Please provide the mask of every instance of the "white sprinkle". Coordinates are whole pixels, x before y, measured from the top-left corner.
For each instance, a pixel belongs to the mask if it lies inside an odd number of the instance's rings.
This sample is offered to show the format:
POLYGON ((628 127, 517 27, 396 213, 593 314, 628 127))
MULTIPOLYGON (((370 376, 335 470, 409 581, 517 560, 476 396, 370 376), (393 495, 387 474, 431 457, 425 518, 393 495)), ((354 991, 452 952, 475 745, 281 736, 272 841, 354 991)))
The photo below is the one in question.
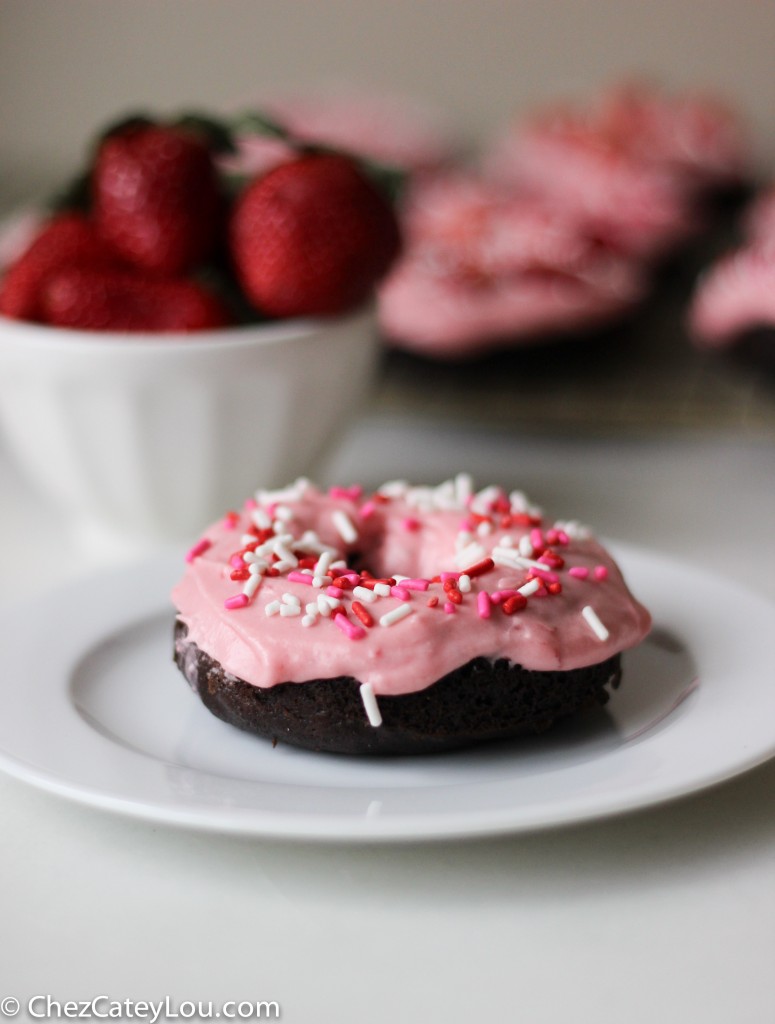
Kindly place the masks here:
POLYGON ((465 507, 472 494, 473 488, 472 477, 466 473, 459 473, 455 478, 454 482, 456 499, 460 507, 465 507))
POLYGON ((319 613, 318 603, 314 602, 310 602, 305 605, 305 611, 308 616, 317 616, 319 613))
POLYGON ((312 587, 319 589, 326 585, 330 584, 332 580, 331 576, 324 575, 326 576, 314 575, 312 579, 312 587))
POLYGON ((391 626, 412 613, 413 609, 412 605, 408 603, 403 603, 390 611, 382 615, 379 620, 381 626, 391 626))
POLYGON ((299 616, 301 612, 300 606, 291 604, 282 604, 280 608, 280 617, 288 617, 299 616))
POLYGON ((395 480, 383 484, 379 489, 379 493, 387 497, 395 498, 402 497, 408 489, 408 483, 403 480, 395 480))
POLYGON ((245 583, 242 590, 242 593, 249 598, 252 598, 260 587, 263 580, 263 576, 257 573, 252 575, 245 583))
POLYGON ((360 586, 353 587, 353 595, 359 599, 368 603, 372 603, 377 600, 377 596, 375 592, 368 588, 360 586))
POLYGON ((460 551, 473 541, 473 534, 467 530, 462 530, 458 532, 455 541, 455 545, 456 551, 460 551))
POLYGON ((318 596, 317 603, 318 609, 321 615, 325 617, 330 617, 332 610, 328 602, 326 596, 322 594, 318 596))
POLYGON ((381 597, 386 597, 390 596, 391 589, 388 584, 380 583, 376 583, 373 588, 373 592, 377 595, 381 597))
POLYGON ((527 597, 533 594, 540 588, 541 581, 536 578, 529 581, 522 586, 518 588, 518 593, 522 594, 522 596, 527 597))
POLYGON ((479 537, 484 537, 489 535, 492 531, 492 524, 486 520, 479 523, 477 527, 476 532, 479 537))
POLYGON ((317 615, 313 616, 308 614, 303 616, 301 620, 301 624, 305 627, 309 627, 315 624, 317 620, 318 616, 317 615))
POLYGON ((382 718, 372 686, 369 682, 360 685, 360 694, 369 723, 374 727, 379 727, 382 723, 382 718))
POLYGON ((282 559, 273 564, 273 568, 277 570, 277 573, 284 574, 298 567, 298 560, 290 561, 282 559))
POLYGON ((291 521, 294 517, 292 509, 284 505, 278 505, 275 509, 275 518, 284 523, 291 521))
POLYGON ((332 514, 332 521, 337 531, 345 543, 351 544, 356 542, 358 538, 358 533, 349 517, 340 509, 336 509, 332 514))
POLYGON ((280 612, 281 608, 281 604, 278 600, 274 600, 265 606, 265 614, 270 617, 276 615, 280 612))
POLYGON ((601 621, 597 614, 591 606, 588 605, 583 607, 581 613, 587 623, 598 638, 602 641, 608 640, 609 635, 609 631, 601 621))
POLYGON ((496 548, 491 552, 491 556, 495 565, 500 567, 514 569, 522 568, 522 561, 518 556, 513 553, 503 549, 496 548))
POLYGON ((291 605, 298 607, 302 606, 300 598, 296 595, 289 592, 284 592, 282 595, 282 600, 284 604, 291 605))
POLYGON ((461 593, 469 593, 471 590, 471 581, 469 576, 465 574, 461 574, 458 580, 458 588, 461 593))
POLYGON ((277 556, 279 560, 290 565, 294 568, 298 566, 298 559, 286 545, 285 543, 278 539, 274 544, 274 552, 277 556))
POLYGON ((400 585, 404 581, 411 578, 411 577, 406 576, 394 573, 393 577, 396 581, 396 583, 400 585))
POLYGON ((499 546, 504 547, 508 547, 510 548, 514 546, 514 540, 510 535, 506 535, 501 538, 499 542, 499 546))
POLYGON ((272 520, 268 513, 265 509, 258 507, 251 512, 251 517, 256 526, 260 529, 269 529, 272 525, 272 520))
POLYGON ((524 534, 520 539, 518 546, 519 553, 524 557, 530 558, 534 553, 534 548, 528 534, 524 534))
POLYGON ((528 500, 523 491, 515 490, 509 493, 510 506, 512 513, 526 513, 528 506, 528 500))
POLYGON ((335 553, 329 549, 321 553, 321 554, 314 568, 315 576, 320 578, 327 575, 335 553))
POLYGON ((475 542, 468 545, 456 553, 455 558, 455 563, 457 567, 464 568, 476 563, 486 556, 486 551, 484 547, 475 542))
POLYGON ((324 552, 329 551, 333 554, 337 552, 323 543, 315 531, 311 530, 307 530, 303 534, 300 540, 296 541, 293 546, 297 549, 307 551, 311 551, 321 556, 324 552))
POLYGON ((240 539, 241 545, 246 545, 254 543, 256 539, 255 535, 251 534, 243 534, 240 539))

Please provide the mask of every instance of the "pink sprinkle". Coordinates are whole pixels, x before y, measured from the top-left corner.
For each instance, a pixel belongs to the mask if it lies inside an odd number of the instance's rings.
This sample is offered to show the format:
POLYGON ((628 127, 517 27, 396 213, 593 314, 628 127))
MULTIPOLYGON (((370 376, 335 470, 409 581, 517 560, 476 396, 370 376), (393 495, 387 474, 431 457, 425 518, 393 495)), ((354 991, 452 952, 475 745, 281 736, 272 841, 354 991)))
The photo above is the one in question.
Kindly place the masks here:
POLYGON ((359 511, 359 516, 363 519, 369 518, 374 512, 376 508, 376 504, 373 500, 369 500, 362 505, 359 511))
POLYGON ((231 530, 235 529, 239 521, 239 515, 235 512, 231 511, 227 513, 222 522, 222 528, 226 530, 231 530))
POLYGON ((503 599, 502 593, 499 591, 493 591, 489 596, 491 603, 495 605, 499 605, 503 599))
POLYGON ((552 545, 557 543, 559 539, 559 534, 557 530, 552 528, 547 531, 546 536, 546 540, 548 544, 552 545))
POLYGON ((430 583, 427 579, 418 578, 416 579, 407 579, 401 581, 401 586, 407 590, 413 590, 424 591, 428 590, 430 583))
POLYGON ((443 583, 449 580, 458 580, 461 573, 451 572, 442 572, 440 575, 441 582, 443 583))
POLYGON ((186 562, 190 563, 196 558, 204 553, 212 546, 212 542, 208 538, 203 538, 193 546, 187 553, 185 557, 186 562))
POLYGON ((495 592, 489 595, 492 603, 496 604, 500 604, 509 598, 518 594, 518 590, 509 588, 510 589, 504 589, 495 592))
POLYGON ((594 570, 594 575, 595 579, 600 580, 605 580, 608 576, 608 570, 606 566, 602 565, 597 565, 594 570))
POLYGON ((343 572, 339 574, 338 578, 347 579, 351 584, 355 585, 360 582, 360 577, 357 573, 351 572, 343 572))
POLYGON ((402 520, 401 525, 404 530, 411 532, 418 530, 421 524, 418 519, 411 517, 407 517, 402 520))
POLYGON ((293 570, 288 573, 287 578, 290 582, 302 583, 308 585, 312 585, 313 580, 313 576, 307 573, 303 573, 299 571, 293 570))
POLYGON ((589 569, 584 566, 573 566, 568 571, 569 575, 575 578, 580 579, 586 579, 589 574, 589 569))
POLYGON ((402 586, 397 585, 390 588, 391 596, 403 601, 408 601, 411 597, 411 592, 402 586))
POLYGON ((489 618, 491 614, 491 601, 490 597, 486 591, 480 591, 477 597, 477 607, 480 618, 485 619, 489 618))
POLYGON ((331 597, 337 598, 338 599, 342 598, 345 592, 342 588, 331 585, 326 588, 326 594, 331 597))
POLYGON ((458 532, 472 532, 474 525, 470 517, 465 519, 461 520, 458 526, 458 532))
POLYGON ((237 554, 233 554, 229 560, 230 566, 235 569, 240 569, 244 567, 245 563, 241 555, 237 554))
POLYGON ((456 607, 454 603, 447 601, 444 605, 444 609, 445 613, 450 614, 456 614, 456 607))
POLYGON ((249 598, 244 594, 240 593, 227 598, 224 602, 224 607, 231 610, 243 608, 249 604, 249 598))
POLYGON ((567 545, 571 542, 568 535, 564 530, 558 530, 557 532, 558 542, 563 545, 567 545))
POLYGON ((530 541, 534 549, 536 550, 544 547, 544 540, 542 532, 539 528, 535 527, 530 530, 530 541))
POLYGON ((342 612, 338 612, 333 618, 334 622, 341 631, 351 640, 357 640, 366 636, 365 630, 359 626, 351 622, 342 612))
POLYGON ((247 498, 244 503, 245 509, 249 510, 253 510, 258 507, 258 503, 255 498, 247 498))

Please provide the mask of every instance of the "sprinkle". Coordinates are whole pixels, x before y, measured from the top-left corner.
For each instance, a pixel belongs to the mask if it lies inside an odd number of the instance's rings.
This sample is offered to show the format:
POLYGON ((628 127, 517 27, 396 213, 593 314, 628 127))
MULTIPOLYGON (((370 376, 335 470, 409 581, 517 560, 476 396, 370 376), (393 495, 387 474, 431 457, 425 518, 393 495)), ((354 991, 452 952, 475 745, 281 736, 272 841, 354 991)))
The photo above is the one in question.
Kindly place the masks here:
POLYGON ((279 612, 281 617, 290 617, 299 616, 301 612, 300 606, 288 603, 283 603, 280 607, 279 612))
POLYGON ((444 612, 447 614, 456 614, 456 608, 455 604, 450 601, 446 601, 444 605, 444 612))
POLYGON ((382 723, 382 718, 372 686, 369 682, 360 685, 360 694, 369 723, 374 727, 379 727, 382 723))
POLYGON ((320 614, 325 617, 330 617, 332 612, 333 611, 325 595, 318 595, 317 606, 320 614))
POLYGON ((597 614, 591 606, 588 605, 583 607, 581 613, 587 623, 598 638, 602 641, 608 640, 609 635, 609 631, 601 621, 597 614))
POLYGON ((492 531, 492 524, 488 521, 484 520, 478 524, 476 531, 477 536, 482 537, 488 536, 492 531))
POLYGON ((251 517, 253 521, 258 528, 263 530, 270 529, 272 525, 272 519, 265 510, 259 507, 255 507, 252 512, 251 517))
POLYGON ((492 558, 486 557, 464 569, 462 575, 467 575, 469 579, 477 577, 490 571, 494 568, 495 564, 492 558))
POLYGON ((362 639, 366 634, 364 630, 359 626, 351 622, 342 611, 338 611, 333 620, 336 626, 351 640, 355 640, 362 639))
POLYGON ((463 594, 455 587, 450 587, 446 592, 447 601, 457 605, 462 604, 463 600, 463 594))
POLYGON ((608 576, 608 570, 606 566, 602 565, 597 565, 594 570, 594 575, 595 579, 600 581, 605 580, 608 576))
POLYGON ((375 594, 381 597, 389 597, 392 589, 390 584, 379 582, 374 584, 372 589, 375 594))
POLYGON ((537 578, 535 578, 530 580, 520 587, 518 589, 518 593, 525 597, 535 594, 539 589, 541 585, 541 581, 537 578))
POLYGON ((547 586, 547 591, 552 595, 556 595, 562 592, 562 584, 558 581, 554 582, 550 582, 547 586))
POLYGON ((296 595, 292 594, 288 592, 282 593, 282 600, 283 604, 300 607, 301 603, 300 598, 296 595))
POLYGON ((480 618, 485 619, 489 618, 491 614, 491 601, 487 591, 480 591, 477 597, 477 609, 480 618))
POLYGON ((242 567, 231 571, 229 577, 233 581, 243 581, 249 579, 251 574, 248 568, 242 567))
POLYGON ((363 586, 355 586, 352 592, 354 596, 360 600, 372 603, 377 600, 377 596, 374 591, 363 586))
POLYGON ((245 594, 241 593, 227 598, 224 602, 224 607, 231 610, 242 608, 247 606, 249 602, 249 598, 245 594))
POLYGON ((313 615, 307 614, 302 617, 301 622, 302 626, 307 627, 314 625, 317 621, 318 615, 313 615))
POLYGON ((331 597, 339 599, 343 597, 345 592, 342 588, 331 585, 326 588, 326 594, 331 597))
POLYGON ((580 579, 586 579, 589 574, 589 569, 584 566, 573 566, 568 571, 569 575, 575 578, 580 579))
POLYGON ((468 564, 486 560, 486 550, 481 544, 474 542, 465 546, 456 554, 455 559, 456 564, 463 566, 468 564))
POLYGON ((310 602, 305 605, 305 611, 308 616, 316 616, 320 614, 318 606, 316 602, 310 602))
POLYGON ((430 584, 429 580, 421 578, 401 579, 401 586, 407 590, 427 591, 430 584))
POLYGON ((518 545, 518 551, 521 556, 529 558, 533 556, 534 552, 534 548, 531 542, 529 535, 525 534, 520 539, 518 545))
POLYGON ((440 575, 440 579, 443 584, 451 580, 456 582, 460 574, 456 572, 442 572, 440 575))
POLYGON ((546 569, 538 567, 538 565, 534 565, 532 568, 532 574, 548 583, 553 583, 557 582, 559 578, 556 573, 546 569))
POLYGON ((308 573, 294 570, 288 573, 287 579, 291 582, 302 583, 308 585, 312 585, 313 577, 308 573))
POLYGON ((258 574, 252 574, 245 583, 242 592, 246 598, 251 599, 255 594, 261 585, 263 580, 262 576, 258 574))
POLYGON ((209 549, 212 545, 212 541, 206 538, 202 538, 188 551, 185 557, 185 562, 190 563, 209 549))
POLYGON ((362 488, 359 484, 349 487, 337 486, 335 485, 330 487, 328 493, 330 497, 336 500, 340 500, 345 499, 355 501, 362 495, 362 488))
POLYGON ((365 519, 369 518, 376 511, 376 502, 372 500, 369 500, 362 505, 359 511, 360 518, 365 519))
POLYGON ((334 526, 344 542, 350 544, 355 543, 358 538, 358 533, 349 517, 340 509, 336 509, 332 514, 332 519, 334 526))
POLYGON ((535 527, 530 531, 530 541, 535 551, 543 548, 545 544, 542 532, 539 528, 535 527))
POLYGON ((382 615, 379 620, 381 626, 389 627, 393 625, 412 613, 413 609, 411 604, 407 603, 403 603, 390 611, 382 615))
POLYGON ((357 585, 360 578, 357 574, 351 573, 342 573, 342 574, 333 578, 332 585, 345 589, 351 588, 353 585, 357 585))
POLYGON ((229 565, 234 569, 238 569, 242 568, 245 564, 243 558, 240 554, 235 554, 230 557, 229 561, 229 565))
MULTIPOLYGON (((411 599, 411 593, 409 589, 397 585, 388 589, 388 594, 402 601, 407 601, 411 599)), ((375 591, 377 591, 377 587, 375 587, 375 591)))
POLYGON ((358 601, 353 601, 351 605, 352 611, 363 624, 368 627, 372 627, 374 624, 374 620, 365 606, 358 601))
POLYGON ((235 529, 239 521, 239 514, 233 510, 226 513, 221 525, 224 530, 231 530, 235 529))
POLYGON ((464 573, 459 577, 458 584, 458 588, 461 593, 469 593, 471 590, 471 581, 469 576, 464 573))
POLYGON ((518 611, 523 609, 527 604, 527 600, 525 596, 519 593, 510 596, 503 601, 502 608, 503 613, 507 615, 511 615, 518 611))
POLYGON ((419 520, 413 517, 407 517, 402 520, 401 525, 403 529, 409 532, 417 531, 420 528, 421 524, 419 520))
POLYGON ((270 617, 278 614, 281 608, 281 604, 279 600, 275 600, 265 605, 265 614, 270 617))
POLYGON ((327 574, 335 553, 330 550, 327 550, 321 553, 314 567, 314 572, 316 576, 325 576, 327 574))
POLYGON ((438 605, 439 601, 439 597, 434 595, 427 599, 427 606, 430 608, 434 608, 438 605))

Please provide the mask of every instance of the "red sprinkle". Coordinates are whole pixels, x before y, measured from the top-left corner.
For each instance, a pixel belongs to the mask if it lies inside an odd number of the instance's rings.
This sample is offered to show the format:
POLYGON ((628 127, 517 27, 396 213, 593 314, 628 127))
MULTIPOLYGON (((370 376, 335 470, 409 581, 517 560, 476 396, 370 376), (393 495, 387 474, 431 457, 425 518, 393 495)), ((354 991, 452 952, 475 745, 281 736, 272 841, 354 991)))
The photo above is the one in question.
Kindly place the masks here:
POLYGON ((546 588, 548 592, 552 595, 556 595, 562 592, 562 584, 558 581, 548 583, 546 588))
POLYGON ((333 578, 332 582, 332 586, 337 587, 342 590, 347 590, 352 588, 353 584, 350 578, 343 576, 333 578))
POLYGON ((410 532, 414 532, 420 528, 421 524, 418 519, 411 517, 407 517, 403 519, 401 524, 403 529, 410 532))
POLYGON ((448 601, 456 605, 462 604, 463 600, 463 594, 459 590, 455 589, 451 589, 446 592, 446 596, 448 601))
POLYGON ((250 571, 246 568, 239 568, 233 570, 230 574, 230 579, 233 581, 243 581, 247 580, 250 576, 250 571))
POLYGON ((505 600, 502 605, 502 611, 507 615, 511 615, 520 610, 524 609, 527 604, 527 600, 524 595, 518 593, 512 595, 505 600))
POLYGON ((353 601, 351 605, 353 612, 365 627, 372 627, 374 623, 373 617, 362 603, 358 601, 353 601))
POLYGON ((228 511, 225 516, 222 523, 223 528, 229 530, 235 529, 239 521, 239 514, 234 511, 228 511))
POLYGON ((494 568, 494 562, 492 558, 487 557, 464 570, 462 574, 472 578, 476 577, 488 572, 494 568))
POLYGON ((429 598, 426 605, 430 608, 434 608, 438 605, 439 601, 439 597, 434 595, 429 598))

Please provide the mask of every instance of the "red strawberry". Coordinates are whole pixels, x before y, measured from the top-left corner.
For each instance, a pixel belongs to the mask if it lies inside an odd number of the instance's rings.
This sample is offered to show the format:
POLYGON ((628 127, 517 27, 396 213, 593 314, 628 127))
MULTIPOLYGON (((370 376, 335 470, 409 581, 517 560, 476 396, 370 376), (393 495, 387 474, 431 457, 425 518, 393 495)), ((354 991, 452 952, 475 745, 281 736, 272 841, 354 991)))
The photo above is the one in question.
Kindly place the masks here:
POLYGON ((85 330, 108 331, 186 332, 218 328, 227 325, 231 319, 226 309, 217 297, 195 282, 177 279, 164 279, 142 276, 133 271, 100 270, 92 268, 74 268, 61 271, 48 280, 41 301, 44 321, 52 325, 85 330))
POLYGON ((119 254, 136 267, 149 273, 172 277, 183 274, 201 264, 212 252, 218 239, 222 210, 218 180, 211 153, 206 144, 193 134, 183 129, 151 124, 135 124, 106 138, 99 148, 92 174, 92 190, 94 217, 100 232, 119 254))
POLYGON ((97 234, 92 224, 79 213, 64 213, 49 220, 27 249, 8 270, 0 286, 0 312, 10 317, 29 320, 39 320, 41 315, 39 298, 46 281, 51 274, 67 267, 78 266, 110 267, 118 262, 110 248, 97 234))
POLYGON ((390 204, 350 158, 336 154, 308 154, 285 163, 248 185, 238 200, 231 223, 230 244, 235 271, 249 300, 264 312, 277 317, 338 314, 363 302, 397 255, 400 245, 398 225, 390 204))

